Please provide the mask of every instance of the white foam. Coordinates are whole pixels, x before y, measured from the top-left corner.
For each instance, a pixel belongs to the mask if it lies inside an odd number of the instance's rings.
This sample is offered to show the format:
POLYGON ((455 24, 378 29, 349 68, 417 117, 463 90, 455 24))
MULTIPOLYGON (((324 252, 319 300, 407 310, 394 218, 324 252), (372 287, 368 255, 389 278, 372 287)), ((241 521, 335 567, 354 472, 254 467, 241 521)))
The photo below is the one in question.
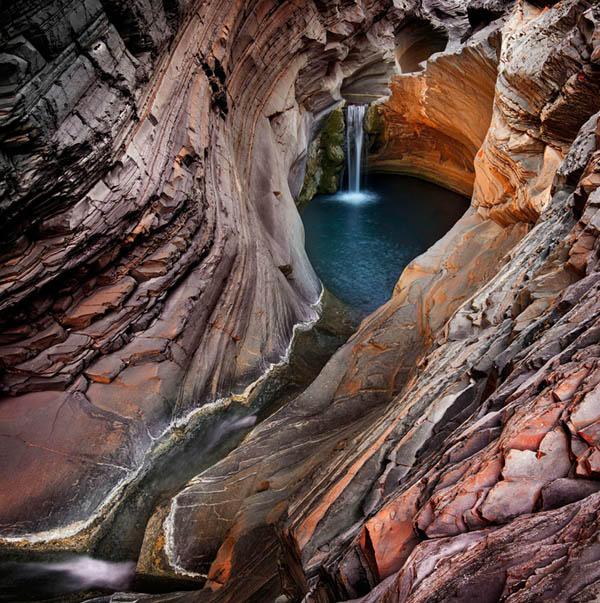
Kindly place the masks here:
POLYGON ((136 564, 132 561, 120 562, 112 562, 85 556, 80 556, 65 561, 53 563, 32 563, 23 565, 30 572, 52 572, 69 579, 77 588, 82 590, 94 587, 99 587, 119 590, 128 588, 134 576, 136 564))
POLYGON ((351 204, 357 205, 375 202, 379 199, 377 193, 364 190, 365 191, 345 191, 337 194, 331 198, 333 200, 351 204))

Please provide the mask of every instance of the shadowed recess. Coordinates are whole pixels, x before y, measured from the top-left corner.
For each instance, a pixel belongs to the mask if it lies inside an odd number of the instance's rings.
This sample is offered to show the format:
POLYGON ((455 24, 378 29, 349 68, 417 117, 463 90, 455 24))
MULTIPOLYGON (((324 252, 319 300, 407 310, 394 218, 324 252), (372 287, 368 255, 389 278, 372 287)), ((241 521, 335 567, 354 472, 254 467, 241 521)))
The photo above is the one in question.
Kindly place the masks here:
POLYGON ((423 67, 419 64, 426 60, 433 54, 439 52, 444 51, 448 42, 448 34, 442 29, 437 29, 428 21, 418 19, 414 19, 406 23, 396 35, 396 57, 402 73, 409 73, 421 71, 423 67))

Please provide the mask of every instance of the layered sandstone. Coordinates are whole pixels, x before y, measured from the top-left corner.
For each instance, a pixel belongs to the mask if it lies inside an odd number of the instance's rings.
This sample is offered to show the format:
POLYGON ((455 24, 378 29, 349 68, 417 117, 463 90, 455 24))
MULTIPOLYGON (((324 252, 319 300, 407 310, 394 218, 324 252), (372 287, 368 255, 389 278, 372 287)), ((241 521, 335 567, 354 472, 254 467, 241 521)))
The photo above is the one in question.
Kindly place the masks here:
POLYGON ((362 57, 385 66, 393 59, 392 23, 379 3, 335 5, 258 2, 62 1, 3 7, 1 62, 6 77, 0 114, 2 243, 0 261, 2 440, 0 534, 5 545, 90 549, 105 517, 148 468, 152 455, 174 440, 196 410, 203 408, 204 416, 235 402, 244 411, 244 389, 286 356, 295 325, 316 320, 321 287, 305 255, 301 222, 291 194, 298 192, 305 152, 317 117, 341 101, 340 88, 361 76, 362 57))
POLYGON ((514 10, 504 29, 500 61, 504 67, 499 73, 492 124, 475 162, 477 176, 474 200, 482 215, 491 217, 499 223, 536 220, 549 202, 551 182, 557 167, 580 127, 598 107, 599 82, 595 72, 595 59, 590 58, 595 49, 595 17, 591 10, 582 15, 582 5, 562 2, 550 11, 526 3, 514 10), (531 48, 536 48, 535 56, 531 54, 531 48))
POLYGON ((389 98, 372 107, 374 125, 371 129, 377 136, 376 144, 372 145, 368 160, 369 171, 390 172, 410 175, 425 179, 470 197, 472 193, 475 176, 473 161, 484 139, 491 121, 500 41, 499 29, 502 19, 496 19, 480 28, 463 44, 459 41, 465 30, 444 27, 442 22, 435 28, 427 21, 410 22, 401 29, 396 38, 398 63, 410 72, 392 76, 389 98), (445 43, 435 45, 436 36, 445 43))
MULTIPOLYGON (((256 429, 236 451, 197 478, 159 509, 149 524, 137 571, 146 574, 193 577, 205 585, 199 596, 205 601, 284 597, 288 600, 327 601, 365 597, 364 601, 500 600, 533 600, 541 593, 554 593, 556 600, 589 600, 597 591, 598 573, 581 569, 585 558, 595 556, 597 480, 595 426, 600 417, 596 402, 597 286, 596 174, 598 141, 597 106, 588 106, 571 119, 578 125, 567 142, 562 122, 527 134, 539 143, 525 148, 532 173, 518 188, 521 194, 502 199, 486 193, 485 182, 494 182, 500 191, 505 182, 500 158, 509 151, 498 141, 521 134, 522 116, 506 112, 501 94, 510 73, 522 73, 521 104, 529 108, 541 92, 527 80, 537 58, 531 36, 546 39, 579 40, 578 70, 594 74, 595 11, 574 0, 545 11, 519 3, 510 16, 502 42, 494 115, 503 114, 505 121, 493 120, 482 151, 491 158, 478 166, 473 207, 448 235, 404 271, 391 301, 363 322, 358 332, 338 351, 307 391, 256 429), (522 198, 533 199, 532 190, 541 195, 535 215, 523 210, 522 198), (516 21, 521 35, 510 35, 516 21)), ((548 114, 556 98, 549 92, 539 112, 548 114)))
POLYGON ((130 595, 137 600, 210 601, 469 601, 595 600, 600 582, 597 566, 599 462, 598 279, 599 194, 598 9, 584 0, 562 0, 551 7, 493 2, 318 2, 120 3, 89 0, 84 5, 61 3, 11 12, 3 33, 9 51, 1 58, 11 79, 3 94, 1 161, 6 173, 1 204, 8 243, 3 252, 3 386, 8 397, 0 404, 4 441, 2 528, 5 549, 95 549, 116 557, 107 525, 118 517, 127 489, 182 431, 196 408, 226 408, 204 439, 208 467, 157 507, 146 526, 137 577, 197 584, 197 592, 154 596, 130 595), (460 191, 474 190, 472 207, 446 236, 404 270, 391 300, 367 319, 306 390, 260 424, 226 458, 211 457, 217 433, 232 435, 255 420, 245 387, 284 355, 296 323, 313 319, 320 288, 302 250, 302 232, 293 200, 301 182, 305 152, 321 116, 343 98, 356 102, 366 84, 377 94, 394 58, 402 73, 391 80, 391 96, 382 106, 383 142, 378 161, 391 157, 393 169, 440 180, 460 191))

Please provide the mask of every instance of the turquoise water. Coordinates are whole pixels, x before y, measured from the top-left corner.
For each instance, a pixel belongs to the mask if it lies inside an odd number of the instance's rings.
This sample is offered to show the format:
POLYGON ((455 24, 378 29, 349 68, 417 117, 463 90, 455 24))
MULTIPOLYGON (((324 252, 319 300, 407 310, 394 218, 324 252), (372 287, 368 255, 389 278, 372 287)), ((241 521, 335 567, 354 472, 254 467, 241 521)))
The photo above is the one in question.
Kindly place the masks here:
POLYGON ((395 284, 405 266, 445 234, 468 208, 469 200, 434 184, 410 177, 387 174, 374 174, 366 181, 366 190, 361 193, 339 193, 335 195, 317 195, 307 206, 302 214, 305 230, 307 252, 312 264, 323 283, 334 295, 351 306, 365 313, 373 311, 390 298, 395 284))

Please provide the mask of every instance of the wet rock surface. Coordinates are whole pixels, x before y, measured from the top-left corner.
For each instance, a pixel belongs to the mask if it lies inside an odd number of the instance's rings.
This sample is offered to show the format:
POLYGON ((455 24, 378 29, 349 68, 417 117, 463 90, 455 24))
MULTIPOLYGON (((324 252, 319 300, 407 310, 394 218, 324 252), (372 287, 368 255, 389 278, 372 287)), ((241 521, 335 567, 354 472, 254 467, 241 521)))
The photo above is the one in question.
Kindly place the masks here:
POLYGON ((345 121, 342 105, 332 111, 319 135, 309 146, 307 154, 304 180, 296 201, 299 211, 303 209, 316 193, 335 193, 340 185, 342 167, 346 156, 344 149, 345 135, 345 121))
POLYGON ((598 123, 598 7, 585 1, 566 0, 543 7, 536 3, 367 2, 295 3, 97 3, 93 1, 11 8, 2 30, 8 86, 0 119, 3 233, 1 268, 2 346, 2 531, 4 551, 87 550, 103 538, 101 509, 129 483, 165 434, 194 410, 233 394, 243 406, 245 387, 285 355, 295 324, 315 319, 320 288, 303 252, 301 228, 292 197, 298 190, 316 117, 367 83, 377 89, 395 56, 402 67, 380 109, 384 135, 378 158, 393 157, 390 169, 411 171, 473 194, 472 207, 448 234, 405 269, 389 302, 367 318, 306 390, 256 426, 237 448, 159 503, 147 524, 137 568, 139 578, 196 586, 196 592, 155 595, 114 594, 100 600, 245 601, 540 601, 594 601, 598 596, 597 546, 600 461, 598 234, 600 130, 598 123), (423 45, 423 33, 435 32, 435 41, 423 45))

